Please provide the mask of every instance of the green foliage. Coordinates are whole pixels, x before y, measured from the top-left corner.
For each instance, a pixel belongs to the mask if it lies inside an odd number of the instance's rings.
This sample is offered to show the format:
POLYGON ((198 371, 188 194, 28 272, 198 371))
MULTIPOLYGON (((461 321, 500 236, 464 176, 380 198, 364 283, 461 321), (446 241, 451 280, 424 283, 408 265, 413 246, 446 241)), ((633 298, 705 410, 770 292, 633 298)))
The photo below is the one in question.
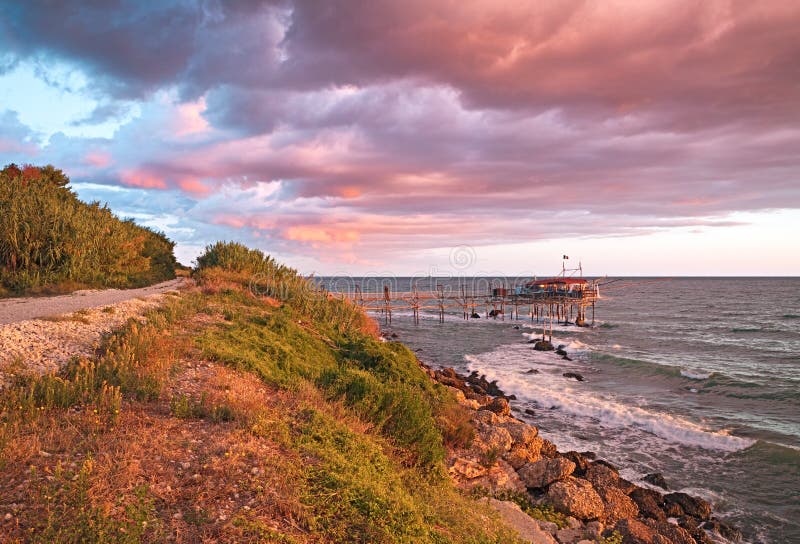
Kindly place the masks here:
POLYGON ((311 279, 300 276, 296 270, 280 264, 259 250, 250 249, 241 244, 233 242, 218 242, 207 247, 203 255, 198 257, 195 275, 201 283, 222 279, 240 284, 254 295, 268 297, 287 303, 299 315, 309 317, 319 328, 334 334, 346 334, 353 330, 366 330, 372 327, 371 323, 361 310, 347 301, 334 299, 326 292, 318 288, 311 279))
POLYGON ((123 287, 142 286, 174 277, 176 264, 173 254, 174 243, 162 234, 136 224, 130 220, 120 220, 106 207, 96 202, 89 204, 82 202, 66 187, 70 180, 60 171, 51 166, 41 167, 26 166, 22 169, 10 164, 0 172, 0 291, 18 292, 69 282, 80 285, 123 287))
POLYGON ((415 470, 401 467, 375 441, 364 435, 354 433, 340 422, 319 410, 308 408, 295 415, 294 445, 316 460, 306 467, 303 502, 309 507, 312 517, 305 521, 312 533, 324 535, 327 542, 366 543, 378 542, 393 543, 443 543, 447 542, 480 543, 513 543, 518 541, 510 531, 504 529, 484 512, 476 512, 478 505, 461 496, 445 482, 431 482, 415 470))
POLYGON ((623 544, 623 537, 618 531, 613 531, 609 536, 601 538, 598 544, 623 544))

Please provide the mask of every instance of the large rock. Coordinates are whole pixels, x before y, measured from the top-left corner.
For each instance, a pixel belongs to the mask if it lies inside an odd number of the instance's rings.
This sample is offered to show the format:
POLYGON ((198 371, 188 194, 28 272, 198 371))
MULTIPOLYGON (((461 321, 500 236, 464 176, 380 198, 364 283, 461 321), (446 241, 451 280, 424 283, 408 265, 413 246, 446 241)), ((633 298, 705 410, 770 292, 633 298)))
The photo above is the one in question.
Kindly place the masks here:
POLYGON ((531 448, 530 445, 524 445, 514 444, 509 451, 504 455, 504 459, 515 468, 513 469, 518 470, 528 463, 537 461, 540 459, 539 448, 531 448))
POLYGON ((487 502, 498 511, 507 524, 515 529, 523 539, 532 544, 558 544, 558 542, 549 534, 541 529, 536 521, 523 512, 515 503, 508 501, 501 501, 489 498, 487 502))
POLYGON ((554 458, 558 455, 558 451, 556 445, 548 440, 543 439, 541 447, 540 452, 542 456, 550 458, 554 458))
POLYGON ((595 488, 604 487, 618 487, 619 475, 617 471, 606 464, 595 461, 588 466, 585 472, 585 479, 591 482, 595 488))
POLYGON ((709 520, 711 513, 711 507, 709 503, 701 499, 693 497, 685 493, 676 492, 665 495, 664 499, 668 509, 676 505, 679 506, 683 513, 700 520, 709 520))
POLYGON ((663 496, 658 492, 650 489, 642 488, 637 488, 628 495, 636 504, 640 512, 643 516, 659 520, 666 520, 666 516, 662 508, 664 501, 663 496))
POLYGON ((484 410, 477 410, 472 416, 473 421, 486 425, 495 425, 499 424, 501 420, 499 416, 492 411, 484 410))
POLYGON ((558 457, 553 459, 544 458, 534 462, 528 463, 518 470, 518 474, 525 485, 529 488, 543 488, 558 480, 566 478, 575 470, 575 464, 571 461, 562 457, 558 457))
POLYGON ((667 521, 658 521, 649 519, 644 522, 656 531, 656 532, 670 540, 674 544, 696 544, 696 542, 689 532, 682 528, 667 521))
POLYGON ((498 494, 509 491, 516 493, 523 493, 527 490, 513 467, 501 458, 495 465, 490 468, 484 476, 466 481, 466 486, 470 488, 475 487, 487 490, 492 494, 498 494))
POLYGON ((668 485, 664 477, 661 473, 651 473, 643 477, 644 481, 653 485, 661 488, 665 490, 669 489, 668 485))
POLYGON ((479 450, 486 452, 493 451, 495 454, 500 455, 510 450, 513 441, 509 432, 505 429, 495 426, 479 424, 476 427, 478 439, 475 443, 479 450))
POLYGON ((543 340, 538 340, 534 345, 533 349, 539 351, 551 351, 555 350, 555 348, 550 341, 543 340))
POLYGON ((706 521, 701 527, 704 529, 710 530, 733 542, 740 542, 742 539, 742 535, 741 531, 722 522, 716 519, 709 520, 711 521, 706 521))
POLYGON ((557 510, 565 514, 570 515, 582 520, 596 519, 602 516, 604 511, 604 504, 601 498, 588 481, 571 477, 551 484, 545 496, 545 501, 550 503, 557 510))
POLYGON ((584 476, 585 472, 589 465, 588 461, 581 453, 574 451, 569 451, 562 454, 562 456, 572 461, 576 465, 575 474, 578 476, 584 476))
POLYGON ((510 434, 515 444, 526 445, 533 441, 538 436, 538 429, 535 427, 519 421, 512 420, 500 424, 501 427, 506 429, 510 434))
POLYGON ((450 474, 461 477, 468 480, 483 476, 489 472, 487 468, 476 460, 467 458, 456 458, 449 469, 450 474))
POLYGON ((623 544, 663 544, 664 540, 660 536, 654 529, 645 524, 634 519, 624 519, 617 522, 613 529, 623 537, 623 544))
POLYGON ((496 397, 489 403, 481 408, 480 410, 487 410, 492 412, 500 416, 510 416, 510 407, 508 402, 505 398, 501 397, 496 397))
POLYGON ((618 488, 614 487, 605 487, 596 489, 604 503, 604 511, 601 519, 608 524, 614 524, 616 521, 627 518, 634 518, 638 516, 639 510, 635 502, 618 488))

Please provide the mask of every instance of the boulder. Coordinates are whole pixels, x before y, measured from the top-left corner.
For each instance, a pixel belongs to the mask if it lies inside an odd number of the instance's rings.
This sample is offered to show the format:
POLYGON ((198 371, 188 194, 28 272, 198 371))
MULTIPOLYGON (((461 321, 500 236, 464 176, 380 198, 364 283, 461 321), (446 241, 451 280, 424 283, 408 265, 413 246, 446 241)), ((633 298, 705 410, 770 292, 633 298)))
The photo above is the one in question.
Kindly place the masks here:
POLYGON ((509 401, 502 397, 497 397, 488 404, 480 409, 483 410, 487 410, 495 413, 501 416, 510 416, 510 407, 508 402, 509 401))
POLYGON ((655 486, 659 487, 665 490, 669 489, 665 479, 661 473, 651 473, 644 476, 643 481, 655 486))
POLYGON ((551 484, 545 496, 545 501, 552 504, 555 509, 565 514, 570 515, 582 520, 591 520, 599 518, 604 513, 604 505, 601 498, 589 482, 569 476, 567 479, 555 482, 551 484))
POLYGON ((588 460, 582 455, 578 452, 574 451, 569 451, 561 455, 566 458, 575 463, 576 467, 574 472, 576 476, 583 476, 585 472, 588 467, 588 460))
POLYGON ((586 524, 585 529, 585 536, 589 539, 593 541, 600 541, 602 537, 602 534, 604 527, 602 523, 598 521, 593 521, 586 524))
POLYGON ((639 510, 635 502, 618 488, 614 487, 606 487, 604 488, 596 488, 604 503, 604 511, 601 518, 605 523, 612 524, 622 519, 629 518, 636 518, 639 514, 639 510))
POLYGON ((541 455, 545 457, 552 458, 556 457, 559 453, 555 444, 543 438, 542 444, 540 450, 541 455))
POLYGON ((526 445, 533 441, 538 436, 538 429, 535 427, 525 423, 516 420, 513 420, 499 424, 501 427, 506 429, 510 434, 515 444, 526 445))
POLYGON ((480 315, 476 312, 474 312, 469 316, 473 319, 480 319, 480 315))
POLYGON ((501 494, 505 492, 524 493, 526 489, 513 467, 501 458, 495 465, 489 468, 484 476, 466 481, 466 486, 470 488, 474 487, 487 490, 492 494, 501 494))
POLYGON ((569 378, 573 378, 580 382, 584 381, 585 379, 581 374, 573 372, 567 372, 562 374, 563 377, 569 378))
POLYGON ((567 353, 563 348, 562 346, 559 346, 555 351, 556 354, 564 356, 565 355, 567 355, 567 353))
POLYGON ((540 340, 535 342, 533 349, 537 351, 552 351, 555 349, 551 342, 544 340, 540 340))
POLYGON ((532 368, 525 372, 525 374, 539 374, 540 372, 538 369, 532 368))
POLYGON ((665 503, 668 509, 675 505, 679 506, 684 514, 691 516, 700 520, 709 520, 711 513, 711 506, 707 501, 693 497, 685 493, 676 492, 668 494, 664 496, 665 503))
POLYGON ((618 472, 607 464, 599 461, 595 461, 588 466, 585 472, 585 478, 592 483, 593 486, 598 487, 617 487, 619 480, 619 476, 618 472))
POLYGON ((661 521, 667 519, 662 507, 664 503, 664 499, 662 495, 656 491, 644 488, 636 488, 629 495, 632 500, 636 503, 641 515, 661 521))
POLYGON ((544 488, 556 481, 567 478, 575 470, 575 465, 571 460, 561 457, 550 459, 545 458, 534 462, 528 463, 518 470, 518 474, 525 485, 529 488, 544 488))
POLYGON ((478 424, 476 428, 478 436, 477 445, 478 449, 486 452, 491 450, 498 454, 501 454, 510 450, 513 441, 508 431, 499 427, 490 425, 478 424))
POLYGON ((500 423, 500 419, 498 415, 491 411, 485 410, 477 410, 472 416, 473 421, 486 425, 496 425, 500 423))
POLYGON ((502 457, 516 470, 518 470, 528 463, 538 461, 540 457, 538 449, 535 450, 525 445, 514 444, 508 452, 502 457))
POLYGON ((501 501, 491 498, 488 501, 490 505, 494 507, 509 526, 514 528, 525 541, 534 544, 558 544, 556 540, 549 534, 541 529, 536 521, 523 512, 518 505, 509 501, 501 501))
POLYGON ((476 460, 467 458, 456 458, 453 462, 449 469, 451 475, 464 478, 469 480, 483 476, 489 472, 487 468, 476 460))
POLYGON ((734 542, 740 542, 742 539, 742 533, 737 529, 728 525, 721 521, 716 519, 711 519, 711 520, 704 522, 701 527, 703 529, 712 531, 720 535, 727 540, 734 542))
POLYGON ((660 535, 654 529, 645 524, 634 519, 629 518, 618 521, 612 530, 617 532, 622 536, 624 544, 660 544, 664 540, 656 538, 660 535))
POLYGON ((617 487, 626 495, 630 495, 638 486, 627 480, 621 477, 620 477, 617 483, 617 487))
POLYGON ((577 543, 583 536, 584 531, 580 528, 565 528, 557 531, 556 536, 557 541, 562 544, 568 544, 577 543))
POLYGON ((696 542, 689 532, 682 528, 667 521, 658 521, 649 519, 644 522, 659 534, 665 537, 675 544, 696 544, 696 542))

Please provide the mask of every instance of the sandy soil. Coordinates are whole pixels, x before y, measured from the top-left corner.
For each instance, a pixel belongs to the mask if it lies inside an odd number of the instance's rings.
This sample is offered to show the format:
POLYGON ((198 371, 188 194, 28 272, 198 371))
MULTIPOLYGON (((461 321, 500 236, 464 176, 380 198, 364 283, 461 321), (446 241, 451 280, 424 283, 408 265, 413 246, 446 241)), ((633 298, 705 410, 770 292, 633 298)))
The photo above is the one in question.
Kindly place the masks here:
POLYGON ((99 345, 102 337, 122 325, 131 317, 140 317, 148 310, 161 304, 169 292, 173 292, 185 285, 187 280, 177 279, 140 289, 79 291, 71 294, 52 297, 7 299, 0 301, 0 390, 17 373, 44 373, 56 370, 66 363, 73 356, 90 356, 99 345))

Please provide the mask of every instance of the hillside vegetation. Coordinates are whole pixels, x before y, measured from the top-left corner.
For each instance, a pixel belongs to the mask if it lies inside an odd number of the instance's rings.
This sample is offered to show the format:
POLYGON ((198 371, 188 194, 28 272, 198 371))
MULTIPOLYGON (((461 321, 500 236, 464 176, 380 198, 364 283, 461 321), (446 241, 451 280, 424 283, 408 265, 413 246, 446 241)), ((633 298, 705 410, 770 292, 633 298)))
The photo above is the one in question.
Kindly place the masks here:
POLYGON ((141 323, 133 321, 105 342, 95 359, 75 360, 56 376, 19 376, 15 384, 0 395, 0 513, 10 512, 0 524, 10 542, 194 542, 515 543, 518 539, 483 503, 459 493, 448 479, 443 462, 447 448, 467 444, 474 433, 468 416, 447 389, 429 380, 411 352, 400 344, 379 340, 375 323, 346 301, 331 299, 294 271, 238 244, 218 243, 198 259, 197 287, 181 294, 141 323))
POLYGON ((69 180, 62 171, 50 166, 39 167, 27 166, 20 168, 12 164, 0 171, 0 295, 48 290, 62 291, 84 286, 105 287, 138 287, 173 278, 177 264, 173 254, 174 244, 162 234, 136 224, 131 220, 120 220, 108 208, 97 203, 84 203, 67 187, 69 180))

